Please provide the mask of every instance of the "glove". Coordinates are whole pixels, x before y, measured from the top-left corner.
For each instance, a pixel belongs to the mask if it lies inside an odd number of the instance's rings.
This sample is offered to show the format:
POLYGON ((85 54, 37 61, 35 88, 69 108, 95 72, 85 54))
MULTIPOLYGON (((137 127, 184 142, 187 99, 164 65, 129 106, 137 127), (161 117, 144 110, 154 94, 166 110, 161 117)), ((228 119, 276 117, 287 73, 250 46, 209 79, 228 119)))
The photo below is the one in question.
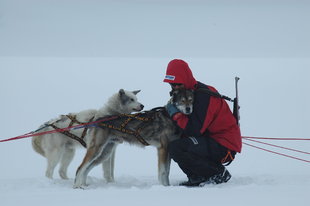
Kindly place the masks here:
POLYGON ((168 113, 170 117, 173 117, 176 113, 180 113, 180 110, 173 104, 169 102, 167 102, 169 103, 165 106, 168 113))

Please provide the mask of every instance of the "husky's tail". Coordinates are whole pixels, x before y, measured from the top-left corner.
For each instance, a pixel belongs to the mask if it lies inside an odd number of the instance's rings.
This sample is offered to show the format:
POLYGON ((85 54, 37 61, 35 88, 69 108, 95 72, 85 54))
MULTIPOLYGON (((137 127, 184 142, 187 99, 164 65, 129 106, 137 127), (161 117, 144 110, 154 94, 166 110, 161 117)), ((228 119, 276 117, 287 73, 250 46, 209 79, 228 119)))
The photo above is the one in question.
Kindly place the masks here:
POLYGON ((45 157, 45 153, 43 149, 42 148, 41 144, 42 138, 42 136, 36 136, 32 138, 32 146, 35 151, 44 157, 45 157))
MULTIPOLYGON (((42 147, 42 136, 36 136, 32 138, 32 146, 35 151, 44 157, 45 157, 45 153, 42 147)), ((51 120, 45 123, 39 127, 39 128, 37 131, 43 130, 44 132, 47 126, 48 128, 50 124, 52 124, 56 123, 60 121, 65 121, 67 117, 64 115, 60 115, 59 117, 51 120)))

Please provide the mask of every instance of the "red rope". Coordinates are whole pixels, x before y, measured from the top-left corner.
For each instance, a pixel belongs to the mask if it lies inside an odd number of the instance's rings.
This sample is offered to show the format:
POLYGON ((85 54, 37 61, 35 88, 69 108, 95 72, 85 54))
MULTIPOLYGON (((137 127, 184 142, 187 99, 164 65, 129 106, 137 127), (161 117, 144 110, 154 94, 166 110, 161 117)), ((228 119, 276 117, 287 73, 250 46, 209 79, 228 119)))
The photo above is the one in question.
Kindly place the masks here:
POLYGON ((251 139, 245 139, 245 140, 254 142, 267 145, 270 146, 279 148, 292 151, 301 153, 310 155, 310 154, 309 152, 305 152, 303 151, 290 148, 280 146, 276 145, 263 142, 251 139))
POLYGON ((244 144, 251 147, 262 150, 268 152, 282 156, 283 156, 293 159, 305 162, 310 163, 310 161, 308 160, 306 160, 292 156, 277 152, 270 150, 260 147, 256 146, 246 143, 243 142, 243 144, 244 144))
MULTIPOLYGON (((246 140, 258 143, 263 144, 270 146, 288 150, 305 154, 310 154, 309 152, 306 152, 289 148, 276 145, 263 142, 254 139, 267 140, 294 140, 296 141, 310 140, 309 138, 276 138, 260 137, 256 137, 242 136, 243 139, 246 140)), ((275 154, 293 159, 305 162, 310 163, 310 161, 293 156, 288 155, 270 150, 260 147, 250 144, 243 142, 245 145, 258 149, 275 154)))
POLYGON ((1 140, 0 139, 0 143, 9 141, 21 139, 30 137, 43 135, 48 134, 50 134, 60 132, 67 131, 72 129, 81 127, 82 129, 85 126, 99 123, 105 121, 113 120, 114 119, 119 117, 117 116, 114 116, 110 117, 87 123, 73 126, 64 128, 57 129, 43 132, 38 133, 32 132, 19 136, 7 139, 1 140))
MULTIPOLYGON (((19 136, 7 139, 1 140, 0 139, 0 143, 3 142, 21 139, 30 137, 43 135, 66 131, 73 129, 77 129, 80 127, 84 127, 88 125, 96 124, 100 122, 107 121, 117 118, 117 116, 112 116, 112 117, 101 119, 100 120, 87 123, 73 126, 59 129, 42 132, 38 133, 32 132, 19 136)), ((262 144, 288 150, 302 153, 306 154, 310 154, 310 153, 302 151, 284 147, 279 146, 255 140, 253 139, 273 140, 310 140, 310 139, 306 138, 274 138, 260 137, 256 137, 242 136, 243 139, 250 141, 256 142, 262 144)), ((299 158, 281 153, 262 148, 254 145, 243 142, 245 145, 258 149, 268 152, 283 156, 297 160, 305 162, 310 163, 310 161, 299 158)))
POLYGON ((260 137, 256 137, 242 136, 243 139, 257 139, 272 140, 310 140, 310 138, 276 138, 260 137))

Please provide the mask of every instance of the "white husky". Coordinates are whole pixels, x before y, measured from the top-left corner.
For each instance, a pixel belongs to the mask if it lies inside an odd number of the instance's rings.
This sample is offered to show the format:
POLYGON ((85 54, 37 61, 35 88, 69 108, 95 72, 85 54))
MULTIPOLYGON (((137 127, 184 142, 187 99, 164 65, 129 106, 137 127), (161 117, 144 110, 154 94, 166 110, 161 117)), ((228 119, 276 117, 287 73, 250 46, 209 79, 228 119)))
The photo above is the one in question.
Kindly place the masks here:
MULTIPOLYGON (((54 169, 59 162, 60 162, 59 174, 61 178, 68 179, 67 173, 67 169, 74 156, 76 147, 81 146, 81 143, 84 143, 84 147, 86 146, 83 139, 87 132, 87 128, 81 128, 62 133, 55 133, 32 137, 32 145, 34 150, 43 156, 47 158, 47 162, 46 177, 53 178, 54 169)), ((118 93, 114 94, 108 101, 105 106, 97 110, 85 110, 78 113, 71 113, 67 115, 62 115, 58 118, 49 121, 40 127, 39 132, 50 131, 59 128, 65 128, 69 126, 86 123, 104 116, 110 115, 127 114, 137 111, 143 110, 143 105, 137 101, 136 95, 140 90, 131 92, 120 89, 118 93)), ((105 164, 114 163, 114 158, 115 150, 110 158, 105 164)), ((105 171, 105 177, 111 178, 111 171, 105 171)), ((114 181, 110 179, 109 181, 114 181)))

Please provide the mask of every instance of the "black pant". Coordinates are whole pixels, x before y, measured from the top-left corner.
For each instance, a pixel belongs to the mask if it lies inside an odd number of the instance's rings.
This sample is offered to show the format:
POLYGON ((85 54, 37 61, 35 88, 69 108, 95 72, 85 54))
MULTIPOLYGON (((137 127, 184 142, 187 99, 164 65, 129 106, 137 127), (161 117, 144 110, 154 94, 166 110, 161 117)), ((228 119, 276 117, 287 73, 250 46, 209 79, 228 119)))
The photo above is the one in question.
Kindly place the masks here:
POLYGON ((228 149, 217 143, 214 139, 206 137, 189 137, 187 138, 182 138, 169 143, 168 147, 168 151, 172 159, 177 162, 179 166, 182 170, 188 177, 197 176, 202 176, 208 178, 223 171, 224 167, 220 161, 227 155, 228 149))

